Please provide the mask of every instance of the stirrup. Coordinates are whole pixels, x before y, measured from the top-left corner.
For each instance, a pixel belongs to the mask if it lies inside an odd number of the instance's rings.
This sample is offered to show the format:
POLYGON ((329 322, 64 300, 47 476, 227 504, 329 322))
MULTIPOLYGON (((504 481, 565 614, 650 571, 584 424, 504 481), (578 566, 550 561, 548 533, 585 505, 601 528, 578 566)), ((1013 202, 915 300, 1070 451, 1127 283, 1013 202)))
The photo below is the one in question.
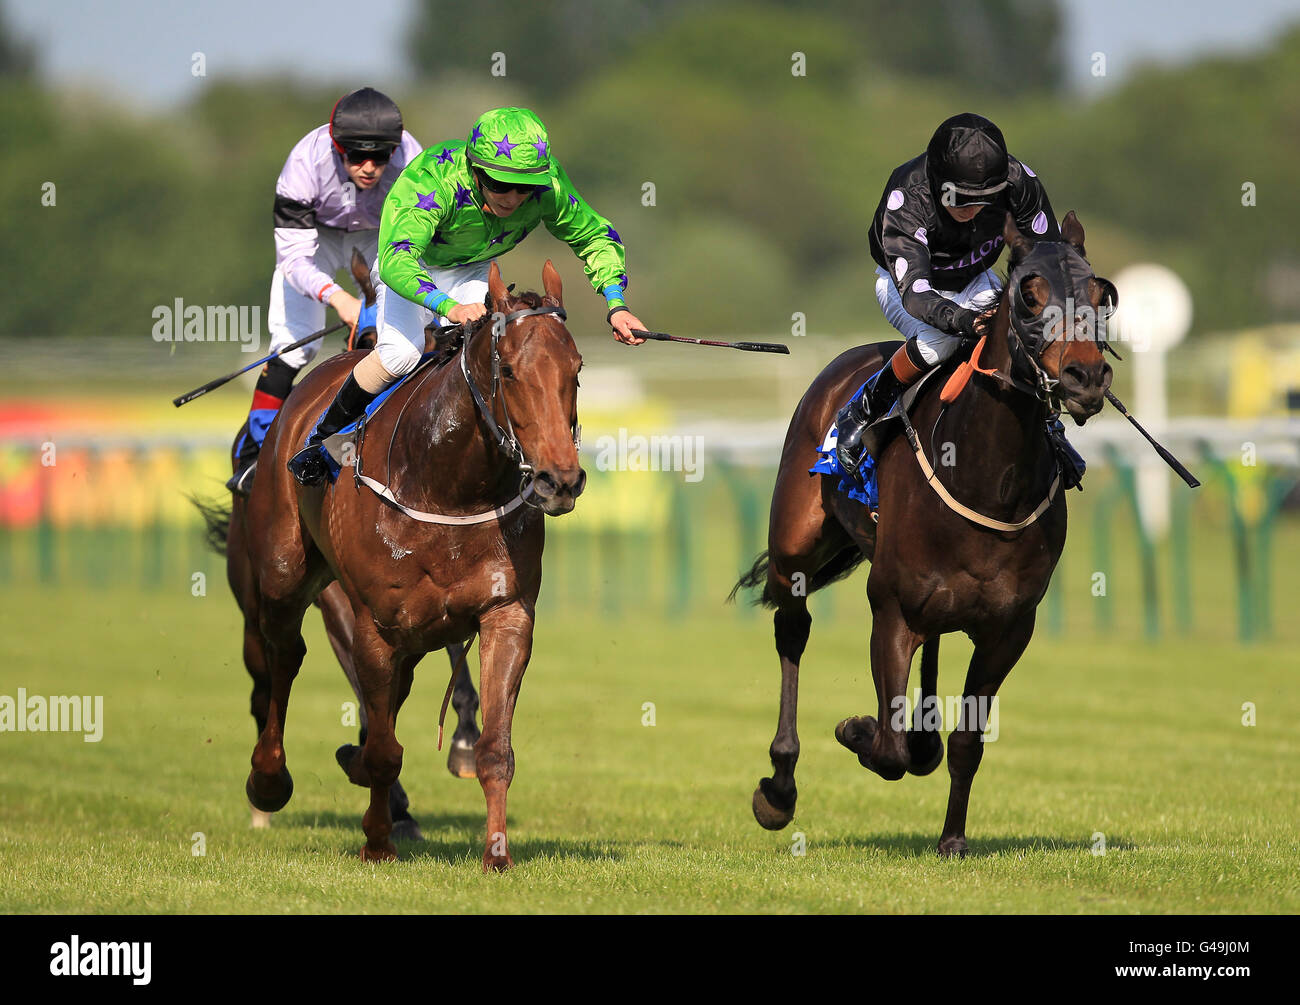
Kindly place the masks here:
POLYGON ((323 447, 321 443, 309 442, 304 448, 296 453, 287 463, 287 468, 301 486, 308 487, 319 486, 328 478, 329 468, 322 454, 323 447))
POLYGON ((248 497, 258 462, 256 457, 251 464, 235 472, 226 484, 227 489, 237 495, 248 497))

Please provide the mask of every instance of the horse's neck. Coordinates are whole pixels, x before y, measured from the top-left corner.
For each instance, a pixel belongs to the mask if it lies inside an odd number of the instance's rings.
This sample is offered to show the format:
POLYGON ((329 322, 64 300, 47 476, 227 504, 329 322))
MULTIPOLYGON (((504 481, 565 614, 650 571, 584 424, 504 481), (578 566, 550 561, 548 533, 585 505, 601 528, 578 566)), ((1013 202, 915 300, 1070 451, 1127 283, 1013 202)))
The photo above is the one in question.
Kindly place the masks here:
MULTIPOLYGON (((443 366, 442 371, 414 389, 396 433, 392 485, 399 498, 423 501, 425 508, 468 507, 490 508, 504 501, 501 494, 519 478, 513 466, 497 447, 483 423, 461 369, 459 353, 443 366), (398 456, 404 460, 404 470, 399 471, 398 456)), ((490 333, 480 332, 468 337, 460 352, 469 352, 467 368, 491 409, 490 333)))
MULTIPOLYGON (((954 440, 956 463, 940 470, 963 502, 993 517, 1022 516, 1026 508, 1037 504, 1048 483, 1047 477, 1053 459, 1043 430, 1045 415, 1040 402, 1026 393, 1012 389, 993 379, 977 377, 947 410, 935 440, 954 440), (963 464, 963 452, 973 449, 978 452, 972 464, 963 464)), ((979 362, 982 368, 994 367, 1004 375, 1011 376, 1012 366, 1009 338, 1008 300, 1004 298, 979 362)))

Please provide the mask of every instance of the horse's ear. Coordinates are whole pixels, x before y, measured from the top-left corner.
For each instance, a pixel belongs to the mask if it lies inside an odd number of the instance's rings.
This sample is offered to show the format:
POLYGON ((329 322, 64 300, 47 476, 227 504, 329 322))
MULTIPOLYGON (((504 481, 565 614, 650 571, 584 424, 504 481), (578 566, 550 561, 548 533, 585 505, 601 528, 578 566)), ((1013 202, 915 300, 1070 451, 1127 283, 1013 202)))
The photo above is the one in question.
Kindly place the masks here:
POLYGON ((1032 250, 1032 243, 1019 231, 1014 216, 1008 211, 1005 218, 1003 236, 1005 244, 1010 250, 1010 261, 1013 266, 1021 259, 1032 250))
POLYGON ((488 289, 493 308, 499 309, 507 302, 508 292, 502 279, 498 265, 494 259, 490 265, 488 276, 488 289))
POLYGON ((556 306, 563 306, 562 297, 562 284, 560 275, 553 265, 550 259, 547 259, 542 270, 543 289, 547 298, 553 300, 556 306))
POLYGON ((1084 243, 1085 236, 1084 229, 1076 216, 1075 211, 1071 210, 1066 215, 1061 225, 1061 232, 1065 241, 1077 249, 1080 254, 1086 258, 1084 243))

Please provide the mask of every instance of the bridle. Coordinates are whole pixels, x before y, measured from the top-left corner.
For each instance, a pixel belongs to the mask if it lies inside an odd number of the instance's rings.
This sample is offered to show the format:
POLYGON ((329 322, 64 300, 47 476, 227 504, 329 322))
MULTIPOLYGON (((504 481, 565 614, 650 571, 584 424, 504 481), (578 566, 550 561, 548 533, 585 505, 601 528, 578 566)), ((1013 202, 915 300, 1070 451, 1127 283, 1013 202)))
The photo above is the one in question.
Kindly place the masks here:
MULTIPOLYGON (((1011 269, 1006 282, 1009 310, 1008 345, 1011 358, 1010 372, 1004 379, 1008 385, 1034 397, 1055 414, 1060 413, 1059 378, 1052 378, 1042 365, 1042 353, 1053 340, 1046 331, 1047 307, 1036 314, 1023 298, 1022 285, 1025 280, 1035 277, 1044 279, 1052 290, 1049 305, 1056 303, 1092 306, 1086 296, 1080 299, 1080 291, 1086 291, 1088 282, 1094 280, 1103 286, 1102 308, 1098 313, 1099 323, 1093 325, 1093 337, 1100 350, 1121 358, 1105 336, 1104 312, 1113 311, 1118 301, 1118 293, 1112 282, 1095 275, 1083 255, 1066 242, 1041 242, 1011 269), (1017 378, 1017 372, 1027 376, 1029 383, 1017 378)), ((1074 329, 1074 319, 1063 317, 1059 340, 1068 340, 1074 329)))
MULTIPOLYGON (((520 476, 520 492, 531 506, 538 507, 531 493, 524 493, 536 473, 527 459, 514 429, 504 395, 499 344, 509 325, 526 317, 555 314, 562 322, 568 319, 564 307, 545 305, 537 308, 517 310, 505 315, 491 314, 490 370, 491 374, 490 392, 486 400, 469 371, 468 358, 471 340, 486 324, 464 335, 460 353, 460 367, 474 403, 484 421, 497 448, 516 465, 520 476), (504 422, 497 423, 494 413, 499 399, 504 422)), ((576 447, 580 446, 581 428, 576 424, 570 429, 576 447)))

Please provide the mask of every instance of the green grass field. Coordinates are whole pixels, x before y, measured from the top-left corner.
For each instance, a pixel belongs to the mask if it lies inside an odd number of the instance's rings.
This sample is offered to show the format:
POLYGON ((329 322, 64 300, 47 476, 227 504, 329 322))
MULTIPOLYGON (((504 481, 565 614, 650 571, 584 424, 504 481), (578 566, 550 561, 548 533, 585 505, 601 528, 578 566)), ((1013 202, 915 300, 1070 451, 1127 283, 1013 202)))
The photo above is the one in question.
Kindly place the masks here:
MULTIPOLYGON (((397 730, 406 750, 403 778, 427 840, 400 845, 401 861, 375 867, 358 861, 366 792, 348 784, 332 759, 334 748, 355 738, 341 723, 341 705, 352 698, 313 613, 308 617, 308 659, 295 687, 285 744, 297 792, 270 830, 252 831, 242 789, 254 738, 233 603, 219 579, 203 598, 172 590, 0 587, 0 629, 5 655, 0 694, 103 694, 105 734, 97 745, 76 734, 0 733, 0 911, 13 912, 1294 912, 1300 909, 1296 723, 1300 720, 1295 647, 1280 641, 1243 648, 1230 641, 1096 642, 1039 636, 1003 688, 999 739, 988 749, 973 791, 967 860, 942 861, 933 856, 947 797, 947 771, 889 784, 863 769, 831 736, 839 717, 874 710, 857 581, 841 585, 833 619, 816 622, 804 662, 798 814, 786 832, 764 832, 748 807, 775 727, 778 673, 767 618, 696 616, 686 620, 549 616, 540 626, 513 733, 518 767, 509 803, 514 872, 485 878, 479 870, 485 809, 477 782, 452 779, 435 747, 436 718, 447 671, 441 653, 423 664, 397 730), (642 726, 644 702, 655 702, 656 726, 642 726), (1258 725, 1243 726, 1241 707, 1256 705, 1258 725), (795 832, 804 834, 806 855, 793 854, 795 832), (195 833, 204 835, 206 855, 193 855, 195 833)), ((939 694, 958 693, 970 646, 954 637, 945 642, 939 694)))

